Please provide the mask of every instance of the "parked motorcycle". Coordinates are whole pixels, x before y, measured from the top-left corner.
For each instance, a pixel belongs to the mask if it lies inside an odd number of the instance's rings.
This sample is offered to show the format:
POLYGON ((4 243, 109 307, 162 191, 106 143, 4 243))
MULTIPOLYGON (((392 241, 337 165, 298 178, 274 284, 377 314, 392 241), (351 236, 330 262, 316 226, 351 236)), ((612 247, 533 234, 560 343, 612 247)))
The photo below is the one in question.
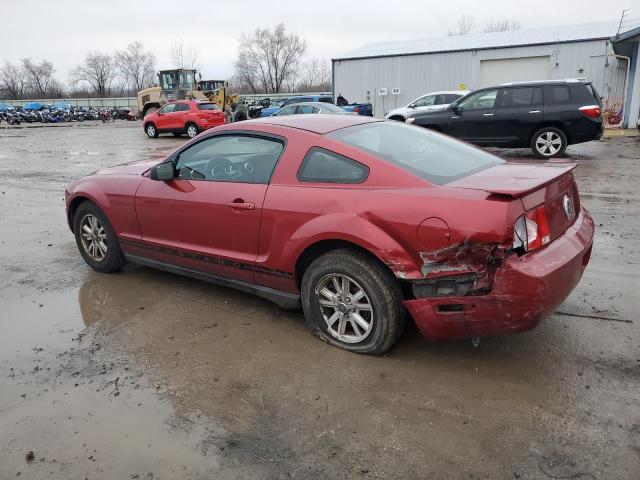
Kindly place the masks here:
POLYGON ((0 123, 4 120, 9 125, 18 125, 22 122, 21 121, 19 117, 16 113, 15 109, 7 109, 4 111, 0 112, 0 123))
POLYGON ((115 120, 110 110, 102 109, 104 110, 100 110, 99 115, 100 120, 104 123, 109 122, 114 122, 115 120))

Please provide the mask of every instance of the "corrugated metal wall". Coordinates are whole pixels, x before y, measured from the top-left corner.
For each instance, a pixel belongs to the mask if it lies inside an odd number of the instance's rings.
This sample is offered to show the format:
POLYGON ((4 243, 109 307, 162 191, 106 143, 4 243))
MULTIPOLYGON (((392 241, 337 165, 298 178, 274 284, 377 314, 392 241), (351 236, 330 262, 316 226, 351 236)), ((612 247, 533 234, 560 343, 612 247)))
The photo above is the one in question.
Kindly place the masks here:
POLYGON ((550 56, 550 78, 557 79, 581 77, 591 80, 604 97, 622 97, 627 63, 612 56, 610 45, 604 40, 560 44, 459 52, 334 61, 334 87, 336 95, 341 93, 351 102, 371 102, 374 106, 374 114, 379 117, 396 106, 403 106, 418 96, 431 91, 457 89, 460 83, 464 83, 468 89, 480 88, 480 60, 545 56, 550 56), (387 87, 389 94, 384 97, 378 95, 378 89, 387 87), (390 95, 391 88, 401 88, 401 95, 390 95))

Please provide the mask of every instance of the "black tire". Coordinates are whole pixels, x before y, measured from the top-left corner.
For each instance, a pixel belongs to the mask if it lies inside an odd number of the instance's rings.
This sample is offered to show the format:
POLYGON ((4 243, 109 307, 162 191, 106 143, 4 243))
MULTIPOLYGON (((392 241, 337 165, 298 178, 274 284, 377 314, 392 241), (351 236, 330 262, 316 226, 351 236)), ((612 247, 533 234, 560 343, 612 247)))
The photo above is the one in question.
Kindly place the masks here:
POLYGON ((563 155, 568 145, 567 137, 561 129, 554 127, 545 127, 536 131, 533 136, 531 142, 531 149, 536 157, 545 159, 558 157, 563 155))
POLYGON ((197 125, 193 123, 187 123, 185 126, 185 134, 186 132, 188 138, 194 138, 199 133, 199 129, 197 125))
POLYGON ((396 115, 389 118, 389 120, 397 121, 400 122, 405 122, 406 119, 404 117, 396 115))
POLYGON ((106 215, 93 203, 89 201, 85 201, 79 205, 74 215, 74 232, 78 248, 84 260, 90 267, 99 272, 108 273, 120 270, 127 262, 125 257, 122 251, 116 235, 106 215), (81 236, 83 220, 91 216, 97 218, 103 228, 106 235, 105 243, 107 247, 107 251, 103 258, 98 260, 94 259, 84 244, 81 236))
POLYGON ((244 121, 248 119, 248 114, 246 110, 244 108, 238 107, 238 108, 233 114, 233 123, 241 121, 244 121))
POLYGON ((147 123, 144 128, 145 128, 145 133, 147 134, 149 138, 157 138, 158 136, 158 132, 156 126, 152 123, 147 123))
MULTIPOLYGON (((393 346, 403 331, 406 320, 405 312, 401 304, 402 296, 399 283, 382 265, 361 252, 349 249, 338 249, 325 254, 315 260, 306 270, 302 278, 301 291, 302 304, 307 324, 313 334, 328 343, 356 353, 376 355, 384 353, 393 346), (320 294, 316 292, 331 275, 348 276, 357 291, 360 287, 366 295, 365 299, 371 307, 372 316, 366 318, 372 326, 365 338, 356 342, 347 342, 340 339, 331 331, 324 314, 319 300, 320 294)), ((342 303, 342 307, 349 307, 349 303, 342 303)))

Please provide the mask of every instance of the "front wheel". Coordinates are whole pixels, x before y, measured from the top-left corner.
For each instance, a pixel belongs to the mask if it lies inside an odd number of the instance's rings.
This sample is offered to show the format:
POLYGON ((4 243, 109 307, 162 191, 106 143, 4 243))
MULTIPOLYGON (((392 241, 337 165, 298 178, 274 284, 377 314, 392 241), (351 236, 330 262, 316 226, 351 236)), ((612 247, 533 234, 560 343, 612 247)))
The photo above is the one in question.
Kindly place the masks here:
POLYGON ((114 230, 104 213, 92 202, 84 201, 77 209, 74 215, 74 232, 78 248, 86 263, 95 270, 106 273, 119 270, 127 263, 114 230))
POLYGON ((535 156, 539 158, 551 158, 561 156, 567 148, 568 144, 566 136, 563 131, 555 127, 546 127, 537 131, 533 136, 531 144, 531 148, 535 156))
POLYGON ((186 133, 189 139, 190 138, 194 138, 198 133, 198 128, 194 123, 190 123, 186 125, 186 133))
POLYGON ((145 126, 145 131, 149 138, 157 138, 158 136, 158 132, 154 124, 150 123, 145 126))
POLYGON ((367 354, 383 354, 396 342, 403 330, 405 322, 405 313, 401 305, 401 291, 396 279, 377 262, 361 252, 347 249, 342 249, 330 252, 318 258, 308 267, 303 276, 301 288, 302 304, 307 324, 313 333, 328 343, 353 352, 367 354))

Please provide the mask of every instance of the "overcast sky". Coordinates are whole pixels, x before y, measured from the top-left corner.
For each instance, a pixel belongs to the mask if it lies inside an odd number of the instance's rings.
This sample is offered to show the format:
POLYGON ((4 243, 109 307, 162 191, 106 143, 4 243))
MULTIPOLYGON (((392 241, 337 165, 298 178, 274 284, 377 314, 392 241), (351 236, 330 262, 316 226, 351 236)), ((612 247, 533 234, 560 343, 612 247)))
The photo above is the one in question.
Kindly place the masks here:
POLYGON ((479 25, 490 19, 507 18, 517 21, 525 28, 619 19, 622 9, 637 5, 628 15, 640 18, 637 0, 538 0, 530 2, 518 2, 510 0, 458 0, 446 2, 439 0, 325 0, 321 1, 235 0, 218 1, 210 0, 0 0, 0 60, 15 62, 22 58, 47 59, 54 63, 59 78, 66 82, 68 71, 90 51, 109 52, 123 48, 132 41, 139 40, 156 55, 158 68, 171 67, 170 52, 172 41, 182 38, 185 44, 194 44, 199 50, 202 75, 206 78, 227 78, 232 74, 239 36, 258 28, 270 27, 283 21, 289 30, 305 38, 308 43, 308 55, 329 59, 368 43, 391 40, 444 36, 462 14, 473 15, 479 25))

